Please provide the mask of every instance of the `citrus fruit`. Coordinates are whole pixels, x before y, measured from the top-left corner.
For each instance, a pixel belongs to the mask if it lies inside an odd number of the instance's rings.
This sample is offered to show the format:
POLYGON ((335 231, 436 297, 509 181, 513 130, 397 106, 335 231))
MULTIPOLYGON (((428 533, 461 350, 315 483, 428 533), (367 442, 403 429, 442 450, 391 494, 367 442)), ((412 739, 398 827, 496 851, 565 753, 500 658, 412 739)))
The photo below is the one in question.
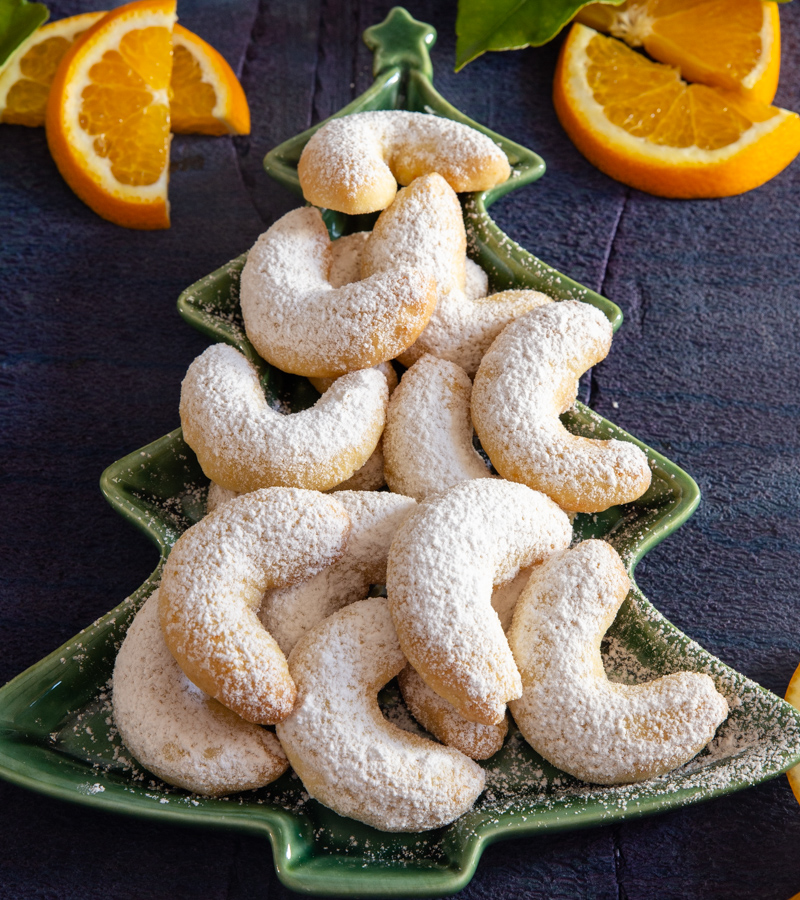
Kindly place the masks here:
POLYGON ((176 23, 173 32, 173 66, 171 83, 172 97, 170 106, 172 131, 177 133, 232 134, 250 134, 250 112, 244 92, 236 76, 227 62, 215 49, 196 35, 176 23))
POLYGON ((52 80, 59 62, 77 37, 104 16, 104 12, 81 14, 49 23, 36 31, 31 41, 14 55, 0 75, 0 122, 33 126, 43 125, 47 100, 52 80))
POLYGON ((102 217, 126 227, 148 229, 169 227, 167 192, 170 134, 169 88, 172 65, 172 29, 176 19, 175 0, 137 0, 107 14, 75 41, 60 62, 53 80, 46 110, 46 134, 51 153, 64 179, 81 199, 102 217))
MULTIPOLYGON (((225 59, 212 47, 190 31, 176 24, 173 31, 173 62, 170 109, 172 131, 183 133, 227 134, 248 134, 250 129, 249 108, 241 85, 225 59)), ((31 42, 19 51, 0 74, 0 123, 19 124, 33 127, 44 125, 46 105, 51 83, 59 62, 76 38, 107 13, 97 11, 59 20, 39 29, 31 42)))
POLYGON ((617 7, 598 3, 587 6, 576 17, 579 22, 622 39, 632 47, 642 46, 655 60, 675 66, 685 80, 742 92, 747 96, 768 104, 774 99, 778 83, 780 63, 780 29, 777 3, 758 0, 631 0, 617 7))
MULTIPOLYGON (((798 666, 791 679, 785 695, 785 699, 796 708, 800 710, 800 666, 798 666)), ((800 804, 800 765, 788 770, 787 775, 791 787, 796 799, 800 804)))
POLYGON ((741 193, 764 183, 785 168, 800 151, 800 118, 797 114, 755 101, 735 92, 682 81, 676 68, 653 62, 616 39, 604 36, 582 24, 574 24, 561 50, 554 82, 554 105, 564 129, 581 152, 600 170, 624 183, 659 196, 682 198, 719 197, 741 193))

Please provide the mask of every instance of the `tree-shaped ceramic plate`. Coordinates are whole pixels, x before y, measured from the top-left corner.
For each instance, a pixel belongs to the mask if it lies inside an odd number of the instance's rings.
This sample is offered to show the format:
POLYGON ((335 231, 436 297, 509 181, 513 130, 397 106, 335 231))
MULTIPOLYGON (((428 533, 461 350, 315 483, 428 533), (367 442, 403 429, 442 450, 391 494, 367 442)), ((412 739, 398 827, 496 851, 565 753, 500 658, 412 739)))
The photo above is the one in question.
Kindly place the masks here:
MULTIPOLYGON (((487 788, 472 811, 450 826, 422 834, 386 834, 337 815, 310 799, 290 773, 269 787, 223 799, 205 799, 165 786, 130 760, 111 723, 110 679, 116 652, 135 611, 156 586, 162 565, 179 534, 204 515, 207 481, 178 429, 110 466, 100 482, 107 499, 161 548, 161 564, 136 594, 0 690, 0 775, 15 783, 55 797, 136 816, 255 833, 271 839, 278 876, 291 889, 322 895, 373 896, 438 896, 462 889, 472 876, 484 847, 497 839, 610 822, 698 802, 763 781, 800 762, 800 712, 715 659, 666 621, 634 586, 604 642, 604 662, 612 679, 637 682, 680 669, 708 672, 731 704, 732 712, 709 747, 679 770, 642 784, 617 787, 588 786, 553 768, 532 751, 513 728, 502 751, 485 763, 487 788)), ((505 238, 484 212, 490 202, 510 187, 530 182, 543 172, 542 162, 533 154, 496 136, 514 164, 515 182, 464 202, 472 255, 488 270, 493 288, 535 287, 560 298, 577 297, 600 307, 617 326, 622 318, 614 305, 547 267, 505 238)), ((594 516, 579 515, 573 524, 576 538, 605 537, 621 552, 631 573, 642 555, 686 520, 700 500, 691 477, 659 454, 644 446, 653 467, 653 485, 638 502, 594 516)), ((433 30, 395 9, 385 23, 366 32, 367 43, 376 50, 376 84, 343 112, 404 106, 465 120, 433 90, 427 48, 432 42, 433 30)), ((260 361, 244 335, 237 301, 242 257, 186 290, 179 303, 184 316, 214 339, 231 342, 259 364, 267 397, 295 409, 307 407, 318 396, 305 379, 282 374, 260 361)), ((579 404, 565 418, 569 429, 595 437, 635 440, 579 404)), ((273 151, 266 160, 268 170, 287 183, 296 185, 295 163, 309 132, 273 151)), ((382 696, 387 715, 400 723, 408 716, 391 686, 382 696)), ((365 227, 332 214, 327 218, 333 236, 365 227)))

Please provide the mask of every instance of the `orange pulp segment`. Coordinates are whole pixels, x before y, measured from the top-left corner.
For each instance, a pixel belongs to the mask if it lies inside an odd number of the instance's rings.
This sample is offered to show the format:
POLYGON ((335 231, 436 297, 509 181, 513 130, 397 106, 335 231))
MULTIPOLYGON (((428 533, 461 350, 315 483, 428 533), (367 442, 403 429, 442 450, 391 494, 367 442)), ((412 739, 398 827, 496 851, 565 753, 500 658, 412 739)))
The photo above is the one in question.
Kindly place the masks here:
POLYGON ((201 133, 213 135, 229 134, 250 134, 250 112, 244 92, 235 74, 225 59, 212 47, 196 35, 176 23, 173 32, 173 59, 171 112, 172 130, 176 133, 201 133))
POLYGON ((800 118, 794 113, 763 104, 734 92, 683 82, 674 67, 655 63, 615 39, 606 37, 583 25, 574 24, 562 48, 555 77, 554 102, 561 123, 576 146, 594 165, 619 181, 657 195, 669 197, 720 197, 744 192, 769 180, 793 160, 800 150, 800 118))
POLYGON ((760 0, 629 0, 618 7, 600 3, 590 4, 578 13, 576 21, 622 39, 632 47, 642 46, 655 60, 675 66, 686 80, 739 92, 769 105, 774 98, 777 89, 780 64, 780 29, 777 3, 760 0))
POLYGON ((0 122, 30 126, 39 126, 44 124, 45 111, 51 83, 59 63, 76 38, 104 16, 105 12, 81 14, 49 23, 37 30, 28 44, 14 55, 0 75, 0 122))
POLYGON ((52 83, 46 114, 47 137, 52 155, 64 179, 82 200, 104 218, 126 227, 148 229, 169 227, 167 192, 170 134, 169 88, 172 65, 172 28, 175 22, 175 0, 137 0, 107 14, 79 38, 61 60, 52 83))
MULTIPOLYGON (((170 109, 172 131, 182 133, 227 134, 247 134, 250 130, 250 114, 244 91, 228 63, 216 50, 192 32, 176 24, 173 31, 173 61, 170 109)), ((35 33, 33 41, 14 57, 0 75, 0 123, 19 124, 34 127, 44 125, 47 99, 58 64, 75 39, 107 13, 99 12, 69 17, 46 25, 35 33)))

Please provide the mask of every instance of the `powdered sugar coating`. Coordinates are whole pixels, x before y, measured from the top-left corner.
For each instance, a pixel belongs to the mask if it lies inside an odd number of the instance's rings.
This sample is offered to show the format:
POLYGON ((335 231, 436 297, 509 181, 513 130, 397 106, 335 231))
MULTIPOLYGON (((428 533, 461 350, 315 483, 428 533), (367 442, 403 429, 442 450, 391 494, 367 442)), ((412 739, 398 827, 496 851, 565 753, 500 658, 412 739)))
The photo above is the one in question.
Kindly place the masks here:
POLYGON ((285 372, 316 377, 334 377, 391 359, 414 342, 432 313, 436 301, 433 278, 409 267, 395 267, 376 276, 336 288, 330 283, 331 243, 319 210, 301 207, 286 214, 261 235, 250 251, 241 276, 240 302, 247 336, 262 357, 285 372))
POLYGON ((298 174, 305 199, 316 206, 353 214, 366 213, 384 209, 394 200, 398 182, 405 186, 418 177, 435 172, 443 176, 455 191, 483 191, 507 180, 511 172, 506 155, 490 138, 475 129, 450 119, 422 113, 393 110, 359 113, 331 120, 316 132, 305 146, 298 165, 298 174))
POLYGON ((473 423, 482 445, 498 472, 505 478, 545 492, 567 511, 595 512, 639 498, 650 484, 651 474, 645 453, 632 443, 617 440, 600 441, 569 434, 558 417, 575 402, 580 374, 607 355, 613 334, 609 320, 594 306, 576 301, 562 301, 537 308, 508 324, 483 358, 474 382, 472 400, 473 423))
POLYGON ((363 231, 343 236, 331 242, 330 246, 331 254, 331 263, 328 278, 329 282, 333 288, 339 288, 345 286, 361 279, 361 260, 364 248, 369 237, 370 232, 363 231))
POLYGON ((447 701, 434 692, 411 666, 406 666, 398 676, 398 682, 404 701, 412 715, 422 726, 444 744, 458 750, 472 759, 480 760, 488 759, 501 749, 508 730, 507 715, 497 725, 487 725, 468 721, 447 701))
POLYGON ((127 748, 140 763, 167 783, 207 796, 214 796, 261 787, 275 780, 288 769, 288 761, 276 737, 270 732, 239 717, 195 686, 184 674, 166 646, 159 620, 159 590, 146 601, 132 622, 116 658, 113 680, 113 709, 114 721, 127 748))
POLYGON ((381 213, 364 247, 361 259, 362 278, 390 272, 398 266, 411 267, 435 277, 437 298, 454 289, 464 290, 466 279, 466 236, 461 206, 455 193, 439 174, 431 174, 417 179, 399 192, 390 206, 381 213))
POLYGON ((496 479, 478 479, 462 483, 423 501, 398 530, 390 551, 387 573, 387 592, 400 643, 410 663, 432 689, 450 702, 468 720, 492 725, 502 721, 506 701, 521 694, 521 681, 497 615, 491 606, 492 587, 512 579, 521 569, 570 544, 571 528, 568 516, 547 497, 522 485, 496 479))
POLYGON ((386 564, 390 545, 398 527, 416 505, 412 498, 386 492, 342 491, 336 493, 336 500, 342 504, 350 518, 351 528, 343 556, 314 576, 291 586, 270 591, 265 594, 258 617, 287 656, 302 636, 324 619, 346 605, 365 598, 372 584, 384 584, 386 577, 386 564))
POLYGON ((161 586, 160 613, 166 644, 186 675, 199 687, 250 722, 273 723, 289 715, 296 693, 283 653, 256 616, 265 591, 306 579, 342 556, 351 525, 344 507, 332 497, 309 491, 285 488, 268 488, 233 498, 186 531, 176 542, 165 565, 161 586))
MULTIPOLYGON (((433 691, 410 665, 397 678, 403 698, 413 717, 444 744, 455 748, 474 759, 488 759, 502 747, 508 730, 507 716, 497 725, 484 725, 467 720, 446 700, 433 691)), ((511 580, 493 589, 491 602, 504 631, 510 626, 515 605, 531 574, 533 568, 524 568, 511 580)))
POLYGON ((390 400, 383 439, 386 480, 392 490, 419 499, 470 479, 492 477, 483 459, 472 445, 473 430, 470 412, 471 381, 465 372, 455 364, 426 355, 405 372, 400 385, 390 400))
POLYGON ((397 358, 407 367, 425 353, 454 362, 464 369, 471 378, 475 375, 482 359, 494 340, 508 323, 533 309, 553 301, 546 294, 531 290, 512 290, 486 295, 486 291, 477 296, 470 296, 469 292, 456 289, 440 296, 433 314, 417 341, 397 358))
POLYGON ((459 752, 403 731, 382 716, 376 694, 405 664, 385 598, 370 598, 350 605, 325 620, 298 643, 288 660, 298 688, 297 706, 291 716, 277 727, 278 736, 292 765, 310 795, 342 815, 349 816, 384 831, 418 832, 447 824, 471 808, 486 782, 482 768, 459 752))
POLYGON ((291 486, 325 491, 344 481, 365 464, 376 447, 384 428, 388 394, 385 376, 374 368, 341 377, 310 409, 284 416, 269 406, 260 385, 257 371, 241 353, 225 344, 211 346, 192 363, 182 384, 180 412, 185 440, 196 453, 203 471, 210 479, 231 490, 245 492, 268 486, 291 486))
POLYGON ((709 742, 728 712, 728 705, 708 675, 688 672, 667 675, 646 684, 630 685, 610 682, 604 671, 599 645, 631 586, 617 551, 604 541, 590 540, 546 560, 535 570, 518 603, 508 636, 523 682, 523 697, 510 703, 511 712, 525 738, 548 762, 585 781, 606 784, 637 782, 661 775, 688 761, 709 742))

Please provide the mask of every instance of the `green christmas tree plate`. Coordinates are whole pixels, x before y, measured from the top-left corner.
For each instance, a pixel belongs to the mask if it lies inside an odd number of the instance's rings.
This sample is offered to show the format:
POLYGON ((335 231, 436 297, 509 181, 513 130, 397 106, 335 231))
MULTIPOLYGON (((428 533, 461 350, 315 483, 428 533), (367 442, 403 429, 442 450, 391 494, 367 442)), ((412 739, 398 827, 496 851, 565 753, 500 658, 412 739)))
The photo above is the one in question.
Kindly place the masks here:
MULTIPOLYGON (((642 784, 613 787, 586 785, 555 769, 533 752, 513 728, 502 751, 486 763, 487 788, 472 811, 451 825, 425 834, 386 834, 341 817, 311 800, 291 773, 266 788, 213 801, 166 786, 131 761, 112 724, 110 682, 116 652, 135 611, 158 584, 161 567, 177 537, 204 514, 208 482, 178 429, 113 464, 102 476, 101 487, 111 504, 159 546, 162 560, 153 575, 127 600, 0 690, 0 776, 19 785, 64 800, 148 819, 236 830, 269 837, 279 878, 291 889, 327 896, 438 896, 458 891, 468 883, 486 846, 496 840, 601 824, 671 809, 719 796, 771 778, 800 762, 800 712, 715 659, 668 622, 634 586, 604 641, 604 660, 610 678, 634 683, 679 670, 708 672, 731 705, 731 714, 707 749, 677 771, 642 784)), ((579 515, 574 522, 575 538, 605 537, 621 552, 631 574, 641 556, 682 524, 698 506, 699 492, 692 478, 664 457, 642 444, 653 469, 653 486, 637 502, 593 516, 579 515)), ((376 53, 376 84, 342 113, 399 106, 465 119, 433 91, 428 50, 433 31, 398 9, 380 26, 368 30, 364 37, 376 53)), ((301 409, 314 402, 317 394, 305 379, 281 373, 260 361, 244 335, 237 301, 243 256, 187 289, 178 303, 184 317, 215 340, 232 343, 259 364, 267 396, 284 408, 301 409)), ((508 240, 489 219, 485 208, 510 185, 465 199, 471 254, 489 271, 492 288, 535 287, 560 298, 576 297, 599 306, 617 326, 622 319, 615 305, 557 273, 508 240)), ((593 437, 635 440, 585 407, 578 404, 564 419, 570 429, 593 437)), ((274 150, 266 159, 267 169, 287 184, 296 185, 295 162, 308 133, 274 150)), ((516 185, 532 182, 544 169, 536 155, 495 135, 513 161, 516 185)), ((408 716, 391 686, 381 697, 388 716, 400 723, 408 716)), ((327 214, 332 236, 363 229, 365 223, 327 214)))

